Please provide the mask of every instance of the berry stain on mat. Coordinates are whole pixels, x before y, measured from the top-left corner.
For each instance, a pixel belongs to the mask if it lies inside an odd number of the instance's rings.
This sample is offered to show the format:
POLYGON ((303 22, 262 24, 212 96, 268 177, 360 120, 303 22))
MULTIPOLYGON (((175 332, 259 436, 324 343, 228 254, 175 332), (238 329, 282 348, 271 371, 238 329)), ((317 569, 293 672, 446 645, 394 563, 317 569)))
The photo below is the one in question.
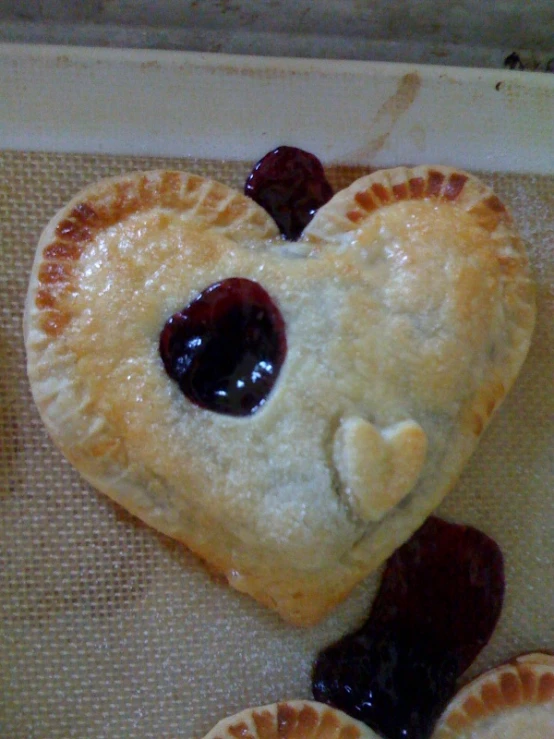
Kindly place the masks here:
POLYGON ((455 691, 457 678, 468 668, 491 637, 501 611, 504 592, 504 570, 502 553, 494 541, 475 528, 449 523, 432 516, 387 562, 380 587, 368 618, 361 628, 321 652, 314 665, 312 686, 314 698, 342 710, 366 724, 388 739, 425 739, 429 737, 440 714, 455 691))
POLYGON ((286 239, 297 240, 318 209, 326 203, 333 196, 333 190, 326 177, 323 166, 315 155, 295 147, 281 146, 265 155, 255 166, 246 181, 244 193, 265 209, 274 220, 286 239))

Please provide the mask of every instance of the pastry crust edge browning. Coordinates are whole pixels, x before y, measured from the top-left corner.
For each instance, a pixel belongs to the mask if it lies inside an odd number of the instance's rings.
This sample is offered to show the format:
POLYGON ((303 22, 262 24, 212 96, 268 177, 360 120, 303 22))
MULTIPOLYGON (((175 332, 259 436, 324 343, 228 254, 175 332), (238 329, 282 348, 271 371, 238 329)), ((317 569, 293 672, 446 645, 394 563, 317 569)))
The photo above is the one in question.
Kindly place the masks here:
POLYGON ((507 663, 486 672, 462 688, 447 707, 436 727, 431 739, 455 739, 481 720, 493 715, 528 704, 537 705, 552 703, 552 711, 554 715, 554 655, 540 653, 532 653, 517 658, 507 663))
POLYGON ((253 201, 223 184, 194 174, 172 170, 151 170, 102 180, 84 189, 54 216, 40 237, 31 277, 30 287, 25 305, 24 332, 26 342, 30 342, 29 333, 31 327, 40 329, 47 337, 54 338, 62 333, 71 320, 71 314, 64 305, 64 296, 73 289, 75 281, 75 270, 82 254, 94 236, 126 218, 155 206, 190 214, 207 226, 231 237, 238 225, 246 236, 260 240, 278 236, 278 230, 272 219, 253 201))
POLYGON ((371 729, 340 711, 318 702, 306 700, 289 700, 258 707, 246 709, 220 721, 203 739, 377 739, 377 736, 371 729))

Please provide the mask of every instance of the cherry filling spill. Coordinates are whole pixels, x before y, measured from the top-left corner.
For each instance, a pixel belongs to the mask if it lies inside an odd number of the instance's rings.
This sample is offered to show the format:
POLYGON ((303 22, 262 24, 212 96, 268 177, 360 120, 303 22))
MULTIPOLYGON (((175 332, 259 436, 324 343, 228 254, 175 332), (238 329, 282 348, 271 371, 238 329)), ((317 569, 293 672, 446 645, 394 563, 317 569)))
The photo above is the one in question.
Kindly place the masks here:
POLYGON ((456 680, 467 669, 490 638, 501 612, 504 590, 503 556, 495 542, 475 528, 453 524, 431 517, 416 534, 389 559, 368 619, 361 628, 320 653, 314 666, 312 688, 316 699, 341 709, 389 739, 424 739, 430 736, 435 723, 456 688, 456 680))
POLYGON ((233 277, 211 285, 182 310, 169 318, 160 335, 159 350, 167 374, 178 383, 181 390, 190 401, 200 407, 228 415, 245 416, 253 413, 264 404, 276 381, 286 355, 285 324, 279 309, 265 290, 257 283, 244 278, 233 277))
POLYGON ((281 146, 267 154, 257 163, 246 181, 244 192, 267 211, 275 221, 281 232, 288 239, 296 241, 317 210, 333 196, 333 190, 327 179, 321 162, 312 154, 295 147, 281 146))

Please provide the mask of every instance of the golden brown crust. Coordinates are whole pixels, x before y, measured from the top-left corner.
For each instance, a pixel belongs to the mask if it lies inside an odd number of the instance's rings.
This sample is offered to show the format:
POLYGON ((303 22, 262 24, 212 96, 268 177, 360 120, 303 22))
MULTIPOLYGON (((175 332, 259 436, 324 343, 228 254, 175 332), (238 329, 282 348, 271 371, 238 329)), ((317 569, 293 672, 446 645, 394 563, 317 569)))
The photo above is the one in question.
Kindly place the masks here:
POLYGON ((433 739, 460 739, 464 737, 477 739, 483 731, 487 737, 501 735, 507 739, 514 739, 525 736, 531 738, 531 733, 524 733, 533 731, 532 737, 547 737, 539 732, 547 720, 551 729, 554 724, 554 657, 547 654, 536 653, 523 656, 489 671, 480 676, 464 687, 451 702, 441 717, 433 734, 433 739), (498 734, 488 733, 497 721, 501 727, 498 734))
POLYGON ((528 349, 534 321, 533 291, 525 251, 507 210, 490 189, 471 175, 444 167, 387 170, 359 179, 320 210, 293 251, 278 238, 275 223, 252 201, 219 183, 180 172, 138 173, 97 183, 80 194, 50 222, 39 242, 26 304, 25 331, 29 376, 36 403, 54 440, 87 480, 153 527, 186 544, 232 584, 297 624, 315 623, 412 534, 453 485, 479 437, 515 379, 528 349), (280 307, 287 326, 288 354, 278 382, 263 410, 246 419, 225 417, 192 407, 165 373, 158 354, 159 333, 168 317, 214 281, 237 274, 261 282, 280 307))
POLYGON ((291 700, 254 708, 246 709, 235 715, 221 720, 203 739, 377 739, 377 735, 365 725, 351 718, 342 712, 321 703, 304 700, 291 700))
POLYGON ((156 207, 184 213, 193 213, 196 220, 223 233, 230 233, 240 225, 242 237, 248 239, 252 230, 256 238, 268 238, 276 236, 276 227, 261 209, 254 207, 251 201, 222 184, 191 174, 168 170, 138 173, 131 176, 106 180, 76 198, 56 216, 54 225, 41 239, 42 258, 38 270, 35 303, 40 312, 37 325, 49 336, 56 337, 66 328, 72 317, 63 298, 75 288, 75 269, 87 245, 99 234, 133 215, 156 207))
POLYGON ((481 226, 492 232, 502 224, 508 227, 512 225, 512 216, 499 198, 482 182, 468 173, 444 166, 420 166, 412 169, 401 167, 379 171, 361 178, 336 195, 333 204, 335 210, 333 218, 329 218, 329 214, 324 208, 306 229, 304 237, 310 241, 331 241, 339 234, 360 228, 375 210, 401 202, 426 200, 438 203, 450 203, 470 213, 481 226))

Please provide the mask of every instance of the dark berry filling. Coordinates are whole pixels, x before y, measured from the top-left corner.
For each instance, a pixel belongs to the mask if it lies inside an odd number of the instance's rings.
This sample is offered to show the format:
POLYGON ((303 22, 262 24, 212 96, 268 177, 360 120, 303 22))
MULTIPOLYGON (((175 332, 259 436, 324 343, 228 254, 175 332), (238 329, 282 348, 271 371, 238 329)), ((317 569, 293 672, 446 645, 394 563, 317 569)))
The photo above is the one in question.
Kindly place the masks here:
POLYGON ((273 217, 281 232, 288 239, 296 241, 317 210, 332 197, 333 191, 327 179, 321 162, 312 154, 295 147, 281 146, 267 154, 258 162, 247 179, 244 192, 261 206, 273 217))
POLYGON ((160 334, 159 351, 168 375, 178 383, 181 390, 190 401, 200 407, 228 415, 245 416, 253 413, 265 402, 275 383, 286 355, 285 324, 279 309, 265 290, 257 283, 244 278, 235 277, 223 280, 208 287, 187 306, 169 318, 160 334))
POLYGON ((467 669, 491 637, 501 611, 504 591, 503 556, 495 542, 475 528, 447 523, 432 516, 420 530, 389 559, 368 619, 361 628, 320 653, 314 666, 312 687, 315 698, 341 709, 363 722, 388 739, 424 739, 429 737, 436 721, 455 690, 456 679, 467 669))

